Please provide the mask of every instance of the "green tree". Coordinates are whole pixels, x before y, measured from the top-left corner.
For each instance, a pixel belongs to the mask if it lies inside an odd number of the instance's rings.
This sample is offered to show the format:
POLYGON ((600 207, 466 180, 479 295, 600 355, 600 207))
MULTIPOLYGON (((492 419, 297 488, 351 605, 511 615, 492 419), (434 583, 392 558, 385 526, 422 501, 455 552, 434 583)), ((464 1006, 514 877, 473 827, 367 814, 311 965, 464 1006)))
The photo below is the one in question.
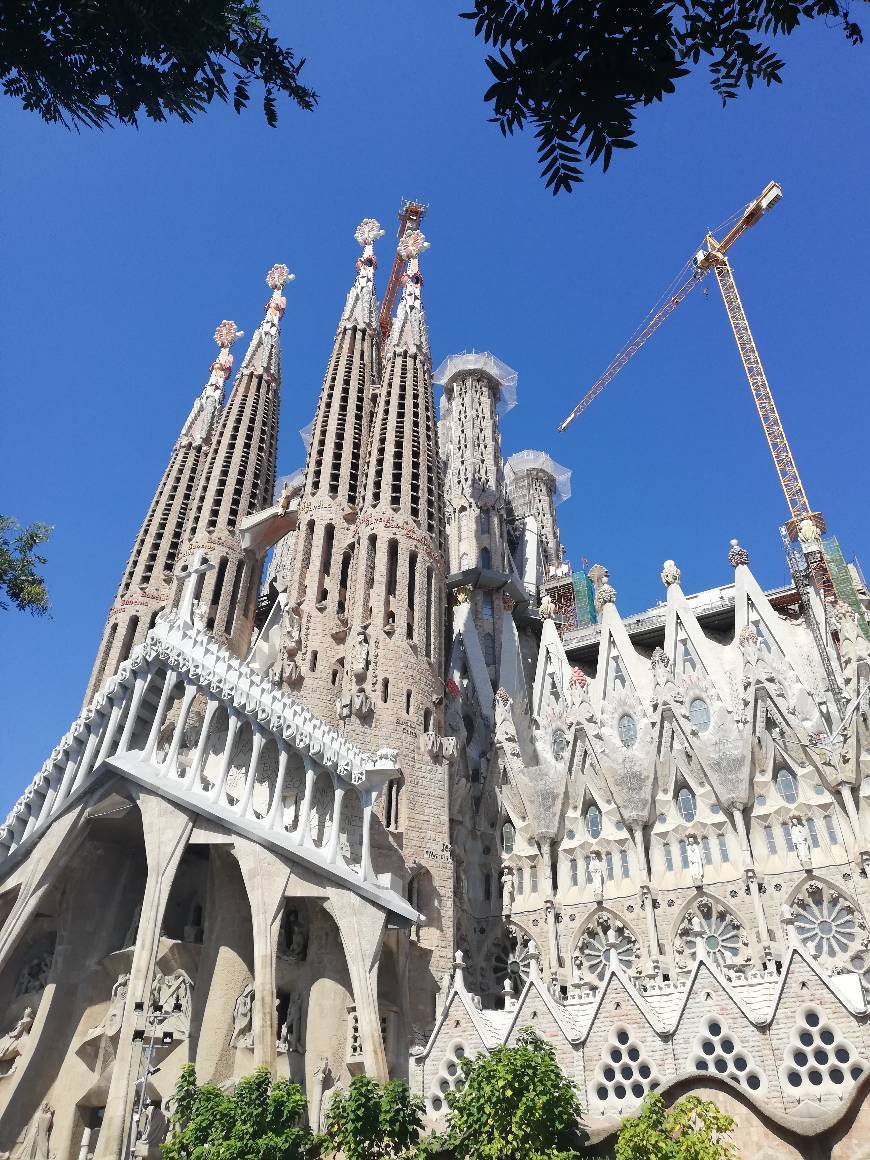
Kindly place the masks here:
POLYGON ((472 1061, 462 1059, 464 1088, 447 1096, 449 1108, 446 1145, 455 1156, 467 1160, 552 1160, 573 1154, 580 1143, 578 1124, 581 1109, 575 1087, 562 1073, 552 1047, 528 1029, 521 1030, 516 1047, 501 1047, 472 1061))
POLYGON ((50 607, 48 594, 44 580, 36 570, 46 564, 46 558, 35 550, 49 540, 53 528, 37 522, 23 529, 14 518, 0 515, 0 609, 8 610, 10 603, 20 610, 30 611, 33 615, 45 615, 50 607))
POLYGON ((231 97, 237 113, 249 103, 251 83, 262 83, 264 113, 270 126, 277 122, 276 96, 284 94, 306 111, 314 107, 317 95, 298 80, 305 60, 296 60, 292 50, 281 46, 269 31, 258 0, 4 0, 0 5, 0 81, 3 91, 49 122, 59 122, 68 127, 105 126, 114 122, 136 126, 141 115, 160 122, 173 115, 188 123, 215 98, 226 101, 231 97))
POLYGON ((329 1106, 326 1119, 326 1148, 333 1154, 341 1154, 345 1160, 376 1160, 410 1155, 418 1150, 423 1118, 423 1102, 411 1093, 407 1085, 400 1081, 390 1081, 383 1086, 364 1075, 357 1075, 346 1092, 337 1091, 329 1106))
POLYGON ((267 1068, 262 1067, 240 1081, 232 1093, 227 1094, 212 1084, 198 1085, 193 1064, 186 1064, 176 1087, 172 1131, 162 1150, 165 1160, 201 1160, 206 1156, 211 1160, 314 1160, 317 1154, 315 1136, 303 1125, 307 1105, 304 1094, 298 1085, 282 1080, 273 1083, 267 1068))
POLYGON ((646 1098, 639 1116, 626 1120, 620 1129, 615 1149, 615 1160, 739 1160, 739 1155, 729 1137, 735 1126, 734 1120, 717 1108, 715 1104, 694 1095, 687 1096, 676 1102, 668 1111, 661 1096, 651 1092, 646 1098))
POLYGON ((708 0, 650 0, 646 3, 623 4, 612 0, 474 0, 473 9, 462 15, 475 22, 475 33, 496 51, 486 59, 494 82, 484 96, 492 105, 493 119, 505 136, 532 124, 537 141, 538 157, 547 186, 568 191, 582 179, 581 158, 608 167, 615 149, 632 148, 636 110, 674 92, 677 81, 704 59, 708 64, 713 87, 725 104, 743 85, 780 83, 783 62, 770 46, 771 37, 791 35, 800 24, 818 18, 838 24, 851 44, 862 41, 861 29, 850 19, 848 3, 835 0, 733 0, 729 3, 712 3, 708 0))

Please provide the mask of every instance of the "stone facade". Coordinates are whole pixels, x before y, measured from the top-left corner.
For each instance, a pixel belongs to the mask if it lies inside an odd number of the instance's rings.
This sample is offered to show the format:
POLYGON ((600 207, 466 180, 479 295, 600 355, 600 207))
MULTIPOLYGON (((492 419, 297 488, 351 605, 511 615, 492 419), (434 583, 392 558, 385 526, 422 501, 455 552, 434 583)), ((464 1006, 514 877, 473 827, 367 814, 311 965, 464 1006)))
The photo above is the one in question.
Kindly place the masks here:
POLYGON ((363 249, 330 354, 303 475, 274 491, 285 266, 270 271, 271 299, 223 408, 231 336, 219 328, 221 355, 173 453, 123 576, 119 598, 145 600, 147 615, 119 602, 109 616, 86 706, 17 803, 0 834, 0 1149, 33 1160, 158 1156, 180 1067, 193 1059, 200 1079, 229 1086, 260 1063, 303 1084, 315 1127, 333 1091, 359 1071, 408 1079, 438 1126, 462 1057, 489 1051, 530 1025, 547 1038, 580 1090, 591 1147, 603 1146, 648 1090, 706 1092, 738 1111, 740 1145, 765 1155, 859 1156, 869 1058, 870 653, 857 610, 824 603, 810 584, 764 593, 735 541, 721 588, 688 596, 673 560, 661 569, 667 599, 647 613, 622 619, 606 568, 589 569, 599 622, 575 629, 550 594, 571 585, 555 515, 570 475, 540 451, 501 460, 500 416, 515 400, 516 374, 489 354, 451 355, 434 377, 445 389, 438 425, 419 260, 427 242, 417 230, 401 237, 402 295, 383 349, 374 286, 377 223, 367 218, 355 235, 363 249), (274 547, 261 601, 262 563, 274 547))

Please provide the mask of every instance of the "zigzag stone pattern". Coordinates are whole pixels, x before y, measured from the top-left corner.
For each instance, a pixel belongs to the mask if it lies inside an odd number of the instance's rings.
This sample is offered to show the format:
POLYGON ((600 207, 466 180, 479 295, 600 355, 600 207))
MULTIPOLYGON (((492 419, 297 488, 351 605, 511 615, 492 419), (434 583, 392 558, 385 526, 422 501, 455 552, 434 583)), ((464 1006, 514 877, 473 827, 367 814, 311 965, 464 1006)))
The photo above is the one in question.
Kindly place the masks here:
POLYGON ((517 402, 517 373, 489 352, 448 354, 433 376, 420 261, 429 243, 416 226, 400 238, 401 292, 390 328, 380 326, 374 247, 385 231, 368 217, 354 235, 361 249, 334 335, 304 463, 274 491, 288 268, 279 262, 266 276, 272 294, 225 403, 235 323, 218 327, 219 353, 144 517, 104 629, 85 707, 0 827, 0 1150, 40 1160, 158 1160, 175 1080, 190 1059, 200 1078, 229 1088, 258 1065, 304 1086, 311 1125, 319 1129, 330 1093, 358 1073, 406 1079, 424 1101, 430 1126, 443 1127, 447 1095, 461 1083, 461 1060, 492 1051, 533 1025, 578 1087, 593 1141, 612 1133, 649 1090, 711 1092, 737 1114, 740 1152, 797 1158, 832 1133, 857 1148, 867 1125, 845 1111, 868 1087, 870 995, 870 600, 858 569, 839 568, 836 601, 814 587, 819 553, 833 551, 810 526, 788 543, 793 583, 764 592, 738 542, 724 549, 721 585, 692 595, 673 559, 660 570, 666 598, 634 616, 620 615, 617 578, 602 564, 572 569, 557 517, 571 493, 571 471, 534 448, 503 458, 501 424, 517 402))

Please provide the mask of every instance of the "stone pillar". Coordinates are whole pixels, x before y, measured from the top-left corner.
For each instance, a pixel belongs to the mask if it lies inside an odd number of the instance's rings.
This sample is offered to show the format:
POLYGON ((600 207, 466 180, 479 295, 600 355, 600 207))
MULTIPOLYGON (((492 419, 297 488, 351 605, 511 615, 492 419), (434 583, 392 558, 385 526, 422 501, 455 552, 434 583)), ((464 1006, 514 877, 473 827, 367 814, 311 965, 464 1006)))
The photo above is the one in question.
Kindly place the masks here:
POLYGON ((272 852, 256 844, 240 839, 235 842, 233 852, 240 866, 251 910, 254 956, 254 1003, 252 1015, 255 1066, 266 1066, 274 1077, 277 1067, 276 1045, 277 1035, 275 1003, 276 992, 275 967, 279 931, 291 870, 287 862, 272 852))
POLYGON ((175 875, 193 826, 193 816, 176 805, 142 789, 138 801, 141 813, 148 870, 131 970, 127 1001, 120 1031, 103 1121, 94 1160, 118 1160, 124 1153, 131 1122, 133 1100, 142 1044, 133 1040, 133 1033, 142 1014, 135 1011, 135 1003, 142 1002, 147 1010, 165 908, 175 875))
POLYGON ((350 976, 362 1044, 365 1070, 370 1077, 380 1082, 386 1082, 389 1077, 385 1051, 381 1035, 377 988, 378 968, 385 929, 386 913, 371 903, 341 888, 330 888, 328 909, 337 923, 345 953, 350 976))

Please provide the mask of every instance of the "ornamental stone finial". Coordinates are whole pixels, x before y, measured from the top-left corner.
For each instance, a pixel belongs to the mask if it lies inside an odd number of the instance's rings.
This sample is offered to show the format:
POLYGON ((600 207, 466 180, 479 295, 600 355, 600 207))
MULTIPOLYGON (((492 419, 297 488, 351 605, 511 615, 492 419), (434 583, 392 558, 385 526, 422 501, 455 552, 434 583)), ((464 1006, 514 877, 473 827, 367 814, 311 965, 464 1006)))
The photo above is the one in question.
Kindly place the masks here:
POLYGON ((730 548, 728 554, 728 559, 732 566, 735 568, 741 565, 749 565, 749 555, 748 551, 740 546, 737 539, 730 540, 730 548))
POLYGON ((663 565, 661 576, 662 581, 666 588, 671 586, 680 584, 681 576, 681 572, 673 560, 666 560, 663 565))
POLYGON ((274 265, 268 272, 266 276, 267 285, 275 292, 280 292, 284 285, 295 279, 295 275, 291 273, 286 264, 279 263, 274 265))
POLYGON ((231 372, 233 361, 233 357, 230 352, 230 348, 237 339, 243 336, 243 332, 237 329, 236 324, 230 320, 223 320, 214 331, 214 339, 220 349, 218 356, 210 366, 211 374, 209 380, 209 386, 214 386, 222 389, 231 372))
POLYGON ((281 292, 284 286, 296 278, 285 264, 280 263, 274 265, 268 272, 266 278, 267 285, 272 289, 272 295, 266 306, 266 312, 264 321, 262 325, 265 333, 277 334, 279 324, 286 308, 286 300, 281 292))
POLYGON ((430 248, 429 244, 421 230, 417 229, 406 232, 399 241, 397 249, 398 254, 406 261, 415 261, 424 250, 430 248))
POLYGON ((375 218, 366 218, 357 226, 354 236, 359 245, 365 249, 372 246, 374 242, 383 236, 385 231, 381 228, 380 224, 375 218))

